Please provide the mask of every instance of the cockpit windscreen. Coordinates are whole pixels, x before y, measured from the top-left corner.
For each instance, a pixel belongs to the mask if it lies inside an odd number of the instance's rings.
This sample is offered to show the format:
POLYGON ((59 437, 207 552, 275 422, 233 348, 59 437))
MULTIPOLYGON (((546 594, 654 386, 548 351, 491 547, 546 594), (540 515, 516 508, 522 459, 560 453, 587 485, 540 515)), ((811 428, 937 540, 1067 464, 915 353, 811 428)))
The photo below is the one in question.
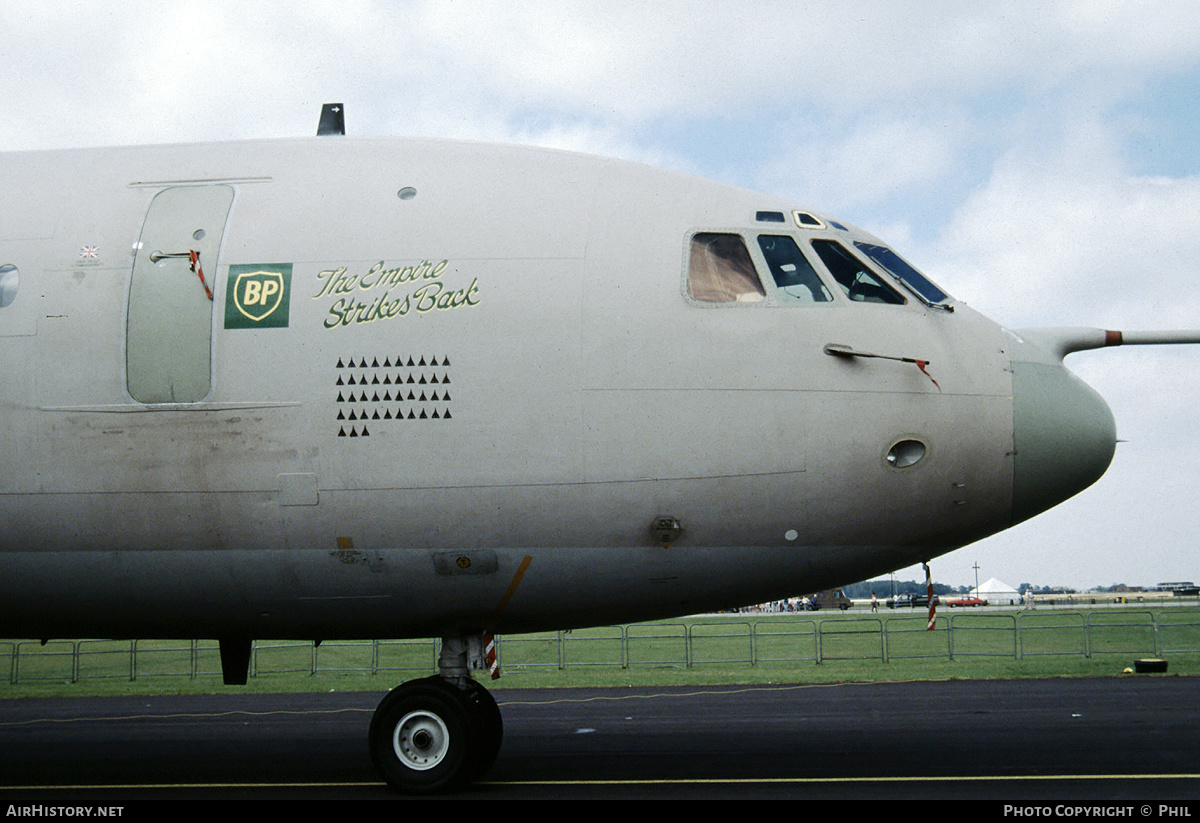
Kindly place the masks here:
POLYGON ((888 247, 856 241, 855 246, 924 299, 931 304, 944 303, 949 297, 913 267, 888 247))
POLYGON ((903 296, 887 285, 849 250, 836 240, 813 239, 812 246, 833 277, 852 301, 894 304, 903 304, 907 301, 903 296))
POLYGON ((774 279, 782 302, 799 303, 812 303, 831 302, 832 296, 793 238, 787 235, 758 235, 758 242, 774 279))

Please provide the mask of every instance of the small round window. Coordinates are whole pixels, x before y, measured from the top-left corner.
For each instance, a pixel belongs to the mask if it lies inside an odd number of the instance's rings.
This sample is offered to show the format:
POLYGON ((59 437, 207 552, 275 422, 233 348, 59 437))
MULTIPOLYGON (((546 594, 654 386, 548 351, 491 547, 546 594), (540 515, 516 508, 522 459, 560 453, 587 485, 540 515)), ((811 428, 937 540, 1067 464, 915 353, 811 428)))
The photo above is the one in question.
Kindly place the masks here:
POLYGON ((906 439, 898 442, 891 447, 886 456, 887 463, 896 468, 905 468, 915 465, 925 456, 927 448, 923 442, 911 439, 906 439))
POLYGON ((19 273, 15 265, 8 264, 0 265, 0 308, 6 307, 12 303, 16 296, 19 280, 19 273))

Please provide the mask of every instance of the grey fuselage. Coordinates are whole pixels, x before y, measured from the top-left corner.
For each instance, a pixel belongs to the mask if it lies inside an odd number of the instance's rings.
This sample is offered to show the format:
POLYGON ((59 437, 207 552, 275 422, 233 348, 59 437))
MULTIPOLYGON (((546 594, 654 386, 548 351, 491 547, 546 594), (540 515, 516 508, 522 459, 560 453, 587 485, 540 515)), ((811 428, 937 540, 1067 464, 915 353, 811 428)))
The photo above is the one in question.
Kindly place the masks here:
POLYGON ((991 534, 1054 505, 1097 479, 1111 459, 1114 431, 1106 406, 1052 356, 955 301, 933 306, 876 267, 902 304, 852 300, 812 251, 812 240, 881 242, 861 231, 775 197, 641 165, 540 149, 425 140, 332 138, 0 155, 0 369, 0 604, 0 636, 351 638, 524 631, 653 618, 749 603, 832 587, 928 559, 991 534), (697 299, 688 281, 696 235, 743 238, 763 287, 754 301, 697 299), (790 302, 772 280, 757 239, 762 235, 794 237, 829 290, 824 302, 790 302))

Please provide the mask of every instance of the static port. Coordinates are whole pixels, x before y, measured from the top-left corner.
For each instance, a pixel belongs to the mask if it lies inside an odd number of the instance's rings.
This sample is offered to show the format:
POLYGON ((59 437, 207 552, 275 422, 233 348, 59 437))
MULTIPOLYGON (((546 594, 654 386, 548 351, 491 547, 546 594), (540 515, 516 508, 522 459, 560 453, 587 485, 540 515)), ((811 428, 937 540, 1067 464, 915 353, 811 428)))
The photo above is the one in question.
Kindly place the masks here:
POLYGON ((886 456, 887 463, 896 468, 906 468, 914 465, 924 458, 927 451, 926 445, 920 441, 912 439, 906 439, 898 442, 891 447, 886 456))

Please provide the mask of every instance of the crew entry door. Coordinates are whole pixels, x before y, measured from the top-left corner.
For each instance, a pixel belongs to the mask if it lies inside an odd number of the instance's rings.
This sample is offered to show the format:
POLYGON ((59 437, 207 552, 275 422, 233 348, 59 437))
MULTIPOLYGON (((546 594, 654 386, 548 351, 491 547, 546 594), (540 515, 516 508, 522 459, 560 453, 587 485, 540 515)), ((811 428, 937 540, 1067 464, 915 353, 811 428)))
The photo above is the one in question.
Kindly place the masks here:
POLYGON ((134 399, 145 404, 198 402, 208 395, 211 385, 212 291, 217 270, 217 257, 234 190, 226 185, 178 186, 160 191, 150 202, 135 255, 129 298, 127 329, 127 389, 134 399))

